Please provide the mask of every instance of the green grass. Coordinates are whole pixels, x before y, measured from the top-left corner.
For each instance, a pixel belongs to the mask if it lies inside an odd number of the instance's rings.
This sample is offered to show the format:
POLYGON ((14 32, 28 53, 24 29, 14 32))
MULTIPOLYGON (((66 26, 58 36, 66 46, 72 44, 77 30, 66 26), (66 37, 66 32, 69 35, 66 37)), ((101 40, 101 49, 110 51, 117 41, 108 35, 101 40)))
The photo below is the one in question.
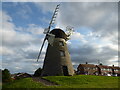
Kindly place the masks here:
POLYGON ((2 86, 2 82, 0 80, 0 90, 1 90, 2 86))
POLYGON ((13 82, 8 83, 4 83, 2 88, 42 88, 46 87, 42 84, 38 82, 33 81, 32 78, 24 78, 22 79, 13 81, 13 82))
POLYGON ((3 88, 118 88, 118 81, 119 77, 115 77, 101 76, 84 75, 83 75, 78 75, 74 76, 52 76, 42 77, 56 83, 60 84, 60 86, 45 86, 42 84, 38 82, 33 81, 32 78, 26 78, 14 81, 10 83, 4 84, 3 83, 3 88))
POLYGON ((57 83, 61 85, 60 87, 71 88, 118 88, 118 78, 120 77, 113 77, 103 76, 99 76, 85 75, 78 75, 74 76, 73 77, 71 76, 53 76, 55 77, 51 76, 45 77, 44 78, 57 83))

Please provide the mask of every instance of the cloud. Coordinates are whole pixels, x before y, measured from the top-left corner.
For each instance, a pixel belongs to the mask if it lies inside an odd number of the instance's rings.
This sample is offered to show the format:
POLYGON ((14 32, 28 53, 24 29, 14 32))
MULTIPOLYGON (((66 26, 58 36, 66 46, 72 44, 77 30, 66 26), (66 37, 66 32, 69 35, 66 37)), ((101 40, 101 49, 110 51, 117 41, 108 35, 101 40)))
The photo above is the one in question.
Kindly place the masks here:
POLYGON ((73 40, 78 41, 79 41, 83 43, 87 43, 89 41, 86 40, 84 35, 78 32, 73 32, 73 33, 70 38, 70 40, 75 41, 73 40))
MULTIPOLYGON (((29 19, 30 18, 29 14, 33 13, 31 9, 27 4, 23 3, 15 3, 17 4, 21 4, 19 5, 20 7, 17 12, 15 12, 18 16, 24 18, 25 19, 29 19)), ((16 4, 16 6, 17 6, 17 5, 16 4)))
MULTIPOLYGON (((73 48, 69 47, 69 49, 71 56, 73 62, 76 62, 77 66, 79 63, 85 63, 85 62, 97 64, 98 60, 102 61, 100 62, 106 65, 112 65, 113 63, 109 61, 113 60, 113 62, 117 60, 118 59, 114 57, 118 56, 118 52, 117 51, 112 49, 109 47, 104 47, 106 46, 102 47, 98 47, 93 45, 88 45, 87 43, 86 45, 73 48)), ((116 65, 119 63, 115 63, 116 65)))
POLYGON ((38 35, 36 34, 40 35, 43 34, 44 29, 37 25, 33 24, 29 24, 27 30, 27 31, 32 33, 33 34, 38 35))
POLYGON ((49 13, 53 12, 53 11, 55 8, 57 3, 53 2, 55 3, 50 2, 52 3, 48 2, 50 3, 40 2, 35 2, 35 5, 41 10, 42 10, 43 13, 51 12, 49 13))
MULTIPOLYGON (((34 70, 41 66, 38 66, 37 68, 33 66, 31 65, 36 63, 36 59, 39 52, 39 49, 42 41, 43 35, 41 35, 43 31, 43 29, 42 28, 37 26, 38 25, 32 24, 28 25, 28 27, 27 28, 19 27, 18 29, 12 21, 12 18, 5 12, 4 11, 0 13, 2 13, 2 29, 1 27, 0 31, 3 37, 2 40, 2 49, 0 51, 3 53, 1 53, 3 57, 2 58, 3 64, 3 68, 9 68, 12 73, 17 72, 18 69, 20 73, 20 71, 25 71, 31 73, 33 73, 33 69, 34 70), (41 38, 38 37, 42 36, 41 37, 41 38), (25 67, 27 66, 28 68, 25 67), (28 64, 25 64, 26 63, 28 64), (30 66, 32 67, 29 67, 30 66)), ((43 57, 44 55, 40 55, 43 56, 40 59, 42 59, 41 64, 43 61, 43 57)), ((41 53, 44 54, 44 53, 45 52, 41 53)), ((45 51, 44 49, 43 51, 45 51)))
POLYGON ((85 37, 82 35, 78 32, 73 32, 72 38, 70 39, 83 39, 85 37))

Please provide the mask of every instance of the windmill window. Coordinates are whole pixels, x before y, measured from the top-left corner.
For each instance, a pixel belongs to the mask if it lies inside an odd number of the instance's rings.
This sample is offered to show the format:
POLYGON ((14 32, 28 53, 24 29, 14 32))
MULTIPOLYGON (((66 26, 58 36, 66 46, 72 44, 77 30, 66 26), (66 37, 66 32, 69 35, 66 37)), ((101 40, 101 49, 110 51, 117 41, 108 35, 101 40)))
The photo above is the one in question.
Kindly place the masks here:
POLYGON ((60 51, 60 56, 64 57, 65 56, 65 52, 61 50, 60 51))
POLYGON ((59 45, 61 46, 65 46, 64 45, 63 41, 59 41, 59 45))

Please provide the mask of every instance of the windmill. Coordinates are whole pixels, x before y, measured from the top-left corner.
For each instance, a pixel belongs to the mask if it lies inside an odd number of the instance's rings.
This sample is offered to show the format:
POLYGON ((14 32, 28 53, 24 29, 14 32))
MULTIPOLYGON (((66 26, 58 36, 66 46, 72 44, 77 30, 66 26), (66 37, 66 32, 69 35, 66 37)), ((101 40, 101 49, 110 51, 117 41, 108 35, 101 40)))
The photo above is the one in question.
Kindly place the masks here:
POLYGON ((55 10, 49 25, 48 28, 47 27, 44 31, 44 35, 45 33, 46 35, 43 41, 39 54, 37 60, 37 62, 41 54, 44 44, 47 39, 48 43, 48 44, 45 57, 44 60, 43 68, 41 76, 59 76, 63 75, 67 76, 72 75, 74 74, 74 70, 71 62, 70 55, 68 51, 67 45, 66 41, 70 39, 70 35, 72 34, 73 30, 73 28, 71 27, 66 27, 66 33, 62 30, 60 28, 56 28, 50 31, 51 26, 54 24, 56 17, 57 16, 60 4, 56 6, 55 10))

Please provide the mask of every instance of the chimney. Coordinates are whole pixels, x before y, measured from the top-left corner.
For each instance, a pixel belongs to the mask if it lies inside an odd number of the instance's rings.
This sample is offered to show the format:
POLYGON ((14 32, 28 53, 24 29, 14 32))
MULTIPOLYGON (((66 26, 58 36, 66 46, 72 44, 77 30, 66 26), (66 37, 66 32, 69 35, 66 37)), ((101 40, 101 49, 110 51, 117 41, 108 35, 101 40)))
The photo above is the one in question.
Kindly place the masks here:
POLYGON ((88 64, 88 62, 85 63, 88 64))

